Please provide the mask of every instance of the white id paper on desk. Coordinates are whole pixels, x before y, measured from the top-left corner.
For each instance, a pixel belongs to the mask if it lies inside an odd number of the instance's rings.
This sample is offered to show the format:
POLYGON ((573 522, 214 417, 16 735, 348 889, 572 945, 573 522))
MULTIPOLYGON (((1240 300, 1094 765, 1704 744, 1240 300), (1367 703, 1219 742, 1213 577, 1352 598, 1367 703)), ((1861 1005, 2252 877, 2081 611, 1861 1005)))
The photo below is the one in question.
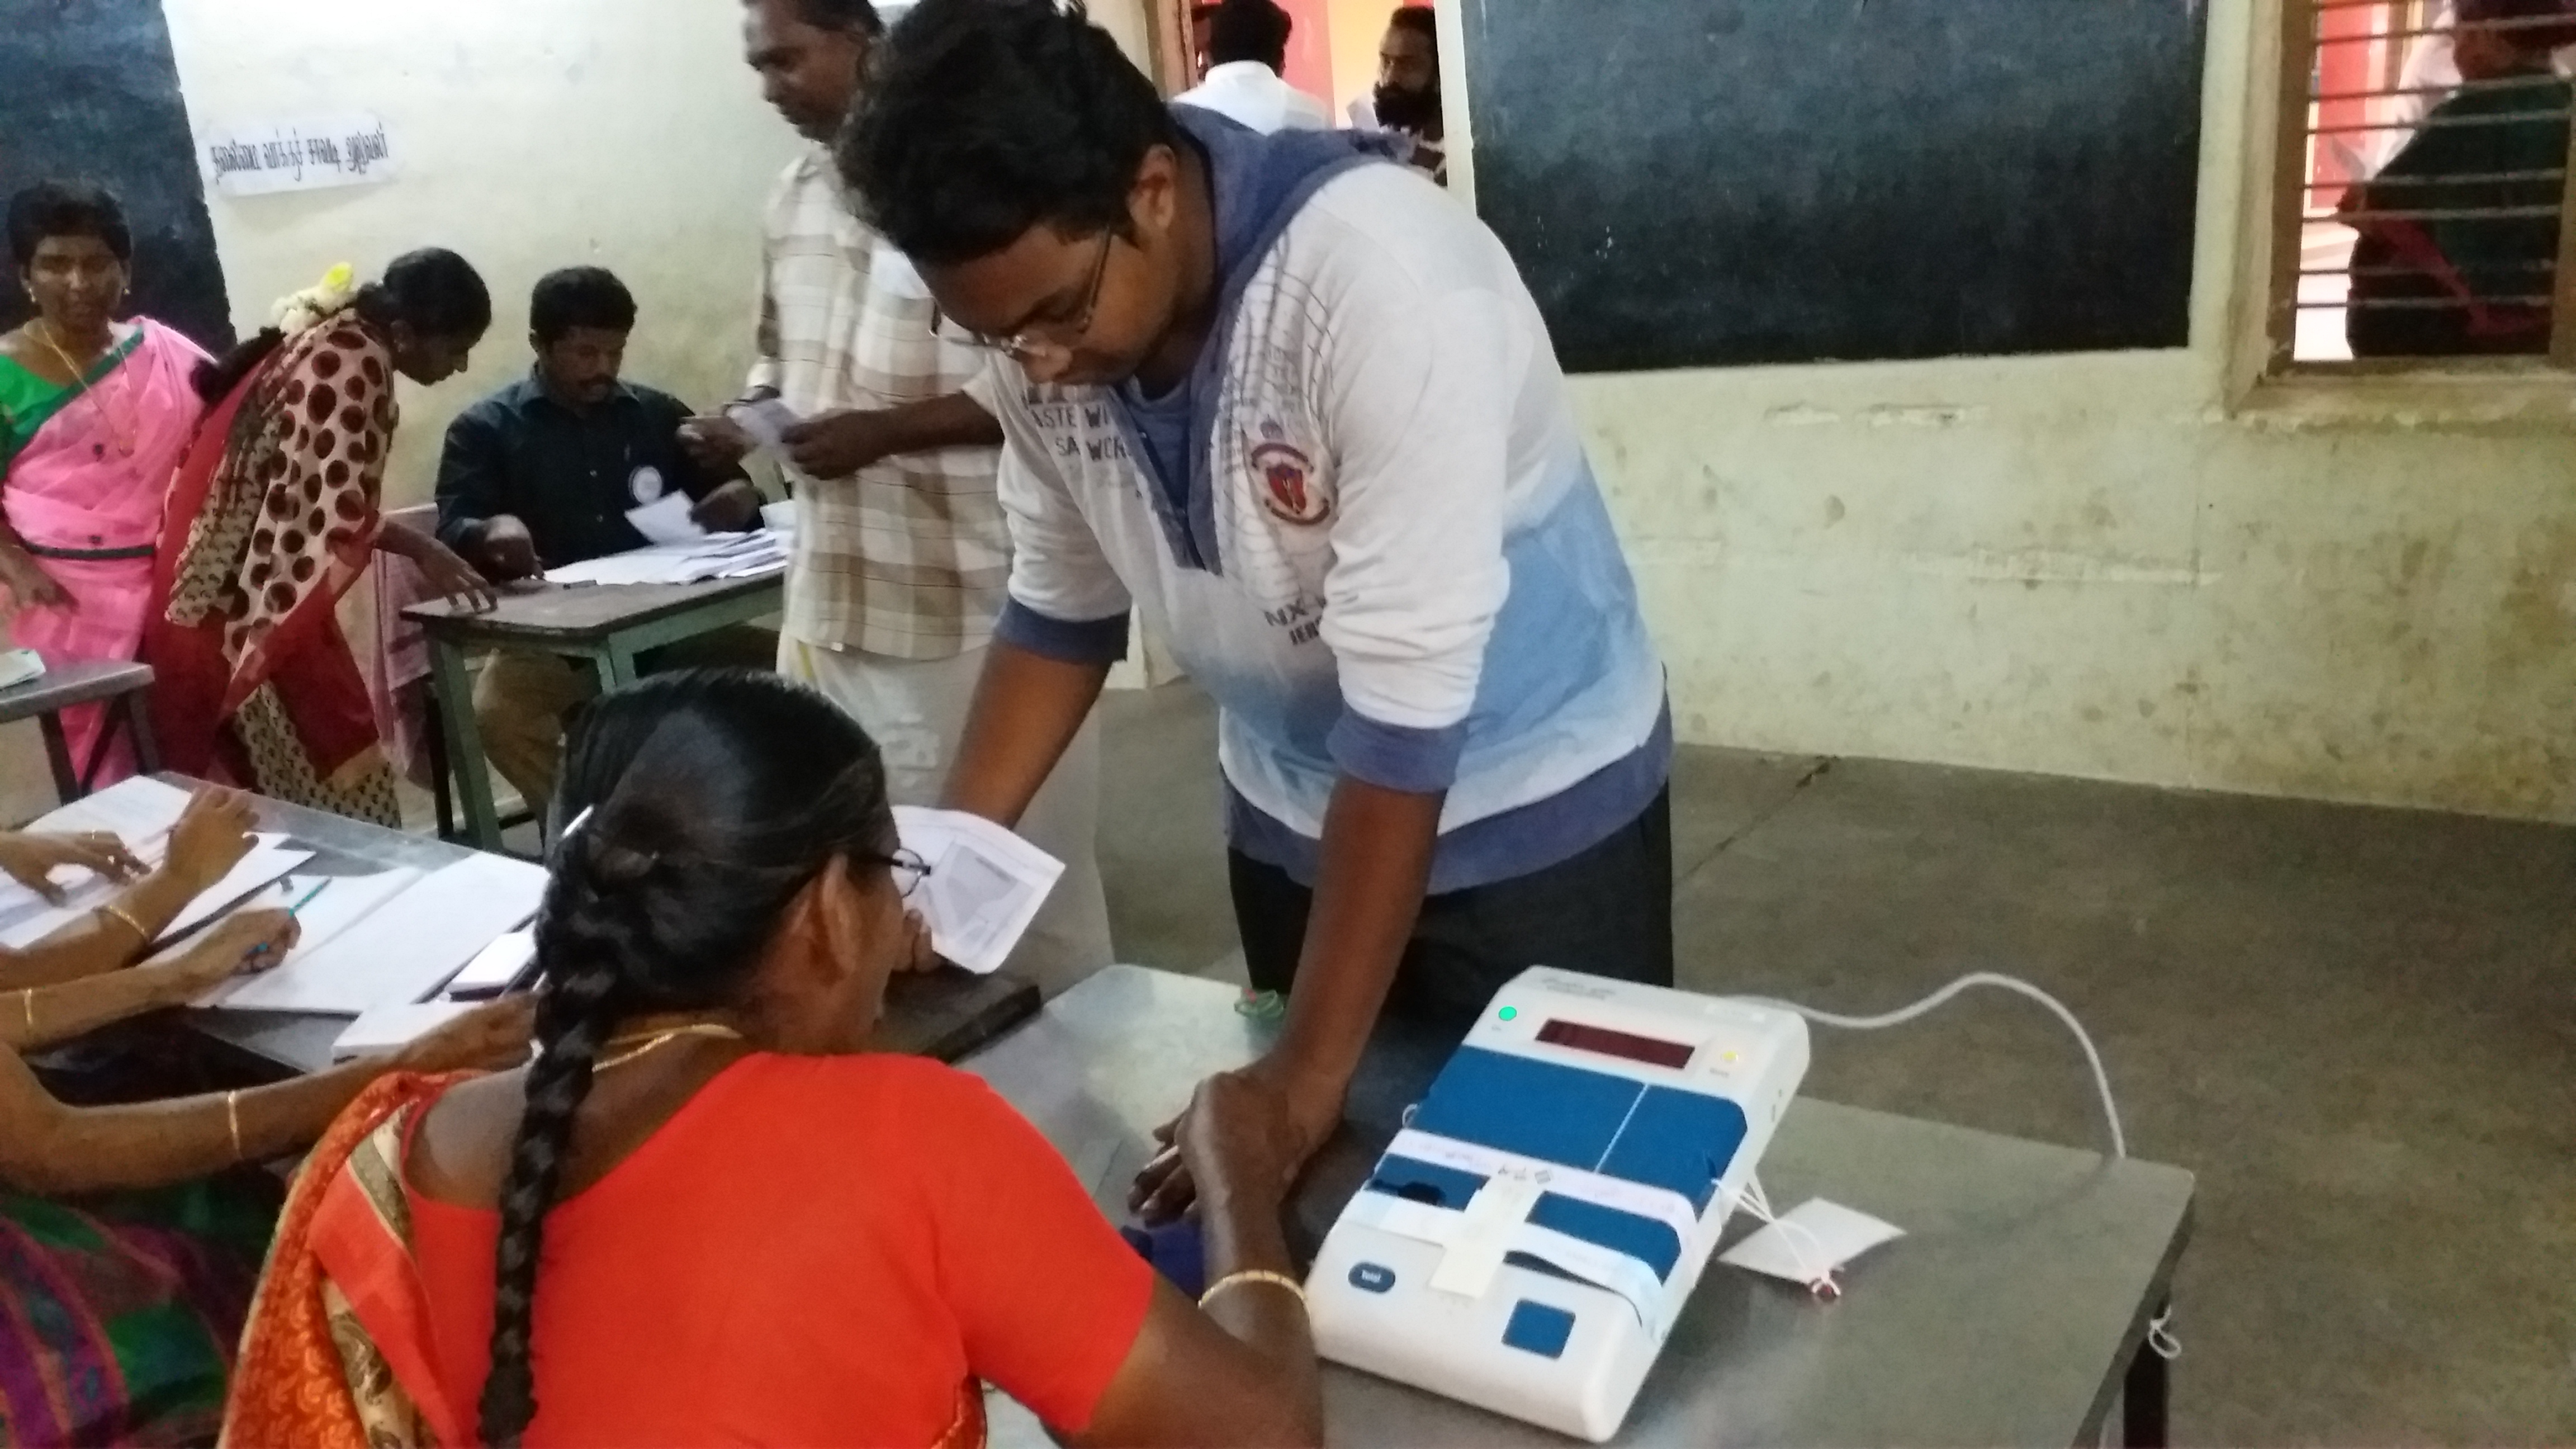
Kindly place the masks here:
POLYGON ((376 1007, 358 1016, 334 1041, 331 1055, 336 1062, 363 1056, 380 1056, 397 1052, 428 1032, 475 1009, 475 1003, 436 1000, 417 1003, 400 1003, 376 1007))
MULTIPOLYGON (((479 853, 413 881, 314 948, 301 945, 277 970, 232 984, 219 999, 200 1002, 230 1009, 283 1011, 357 1016, 375 1007, 420 1001, 432 994, 494 938, 534 915, 547 881, 541 866, 479 853)), ((340 887, 336 882, 298 919, 306 919, 340 887)))
POLYGON ((691 517, 695 502, 684 493, 672 492, 651 503, 627 510, 626 518, 651 544, 682 544, 705 537, 707 532, 691 517))
POLYGON ((1063 863, 1003 827, 972 814, 899 805, 893 808, 901 844, 922 858, 931 871, 908 905, 921 911, 931 930, 933 946, 942 957, 969 971, 986 975, 1001 967, 1063 871, 1063 863))

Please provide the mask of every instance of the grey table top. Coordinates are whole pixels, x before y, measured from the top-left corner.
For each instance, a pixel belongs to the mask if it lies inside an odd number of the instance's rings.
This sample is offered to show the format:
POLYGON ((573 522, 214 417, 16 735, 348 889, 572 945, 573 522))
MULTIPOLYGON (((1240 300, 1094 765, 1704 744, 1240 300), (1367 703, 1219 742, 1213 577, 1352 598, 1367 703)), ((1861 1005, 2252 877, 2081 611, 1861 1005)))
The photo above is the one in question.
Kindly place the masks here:
MULTIPOLYGON (((978 977, 953 968, 936 973, 900 976, 890 983, 878 1042, 887 1049, 954 1060, 1036 1013, 1040 999, 1034 984, 1004 973, 978 977)), ((263 797, 255 797, 259 829, 284 833, 299 847, 316 852, 313 861, 298 869, 308 874, 359 875, 401 867, 434 870, 474 854, 469 848, 263 797)), ((191 1027, 296 1071, 313 1071, 330 1065, 332 1046, 350 1018, 315 1014, 198 1010, 187 1013, 191 1027)), ((167 772, 158 778, 187 789, 200 782, 167 772)))
POLYGON ((110 698, 151 685, 154 676, 150 667, 134 661, 84 660, 49 668, 44 675, 0 691, 0 723, 20 720, 82 704, 110 698))
POLYGON ((588 641, 710 604, 758 596, 783 597, 783 572, 753 578, 684 584, 543 586, 503 590, 494 609, 477 613, 462 604, 439 600, 409 605, 402 612, 404 618, 421 624, 434 635, 468 641, 531 639, 588 641))
MULTIPOLYGON (((1786 1116, 1760 1172, 1777 1208, 1820 1195, 1884 1218, 1908 1233, 1851 1265, 1838 1300, 1712 1263, 1615 1443, 1638 1445, 2060 1445, 2095 1442, 2149 1318, 2165 1296, 2190 1226, 2194 1179, 2183 1170, 1803 1099, 1786 1116)), ((1047 1134, 1114 1217, 1121 1212, 1125 1181, 1146 1158, 1149 1129, 1179 1109, 1199 1076, 1249 1061, 1275 1029, 1237 1016, 1226 985, 1117 966, 1056 999, 1035 1021, 965 1061, 1047 1134)), ((1469 1446, 1567 1444, 1556 1435, 1346 1369, 1326 1373, 1329 1440, 1338 1445, 1469 1446)), ((1384 1076, 1353 1093, 1355 1122, 1314 1174, 1294 1218, 1328 1224, 1373 1158, 1407 1092, 1384 1076)), ((1043 1443, 1026 1414, 995 1400, 995 1443, 1043 1443)), ((1414 1085, 1440 1053, 1403 1043, 1393 1077, 1414 1085)), ((1825 1037, 1818 1051, 1868 1050, 1867 1041, 1825 1037)), ((1726 1235, 1730 1244, 1751 1229, 1740 1216, 1726 1235)))

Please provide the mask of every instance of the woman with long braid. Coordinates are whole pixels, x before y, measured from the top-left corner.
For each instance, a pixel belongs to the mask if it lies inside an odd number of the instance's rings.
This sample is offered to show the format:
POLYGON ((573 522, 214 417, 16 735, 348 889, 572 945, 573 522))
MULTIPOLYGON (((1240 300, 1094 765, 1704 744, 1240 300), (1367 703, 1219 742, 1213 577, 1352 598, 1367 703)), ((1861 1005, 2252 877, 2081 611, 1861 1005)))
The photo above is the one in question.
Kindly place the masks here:
POLYGON ((942 1064, 866 1051, 890 973, 909 964, 916 932, 903 900, 926 869, 898 845, 877 748, 823 696, 770 674, 699 670, 658 676, 598 700, 575 725, 555 807, 559 823, 539 925, 538 1059, 521 1071, 460 1084, 413 1084, 356 1105, 299 1181, 244 1347, 226 1438, 236 1444, 981 1444, 984 1381, 1011 1393, 1072 1444, 1297 1444, 1320 1438, 1316 1362, 1278 1218, 1290 1171, 1259 1084, 1236 1076, 1206 1086, 1177 1146, 1196 1176, 1213 1288, 1200 1306, 1179 1295, 1125 1245, 1045 1139, 981 1083, 942 1064))

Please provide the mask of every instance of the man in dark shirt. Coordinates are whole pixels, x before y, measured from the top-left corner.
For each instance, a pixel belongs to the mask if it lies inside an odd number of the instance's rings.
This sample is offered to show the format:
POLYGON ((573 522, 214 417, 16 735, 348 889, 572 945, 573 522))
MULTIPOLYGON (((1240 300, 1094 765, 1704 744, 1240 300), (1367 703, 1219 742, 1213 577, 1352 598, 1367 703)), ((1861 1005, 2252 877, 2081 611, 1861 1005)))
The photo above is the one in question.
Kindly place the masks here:
MULTIPOLYGON (((531 298, 529 339, 537 360, 529 375, 467 409, 448 428, 437 484, 438 537, 496 583, 646 545, 626 513, 676 492, 692 500, 691 518, 711 531, 757 527, 762 496, 738 470, 719 476, 699 467, 677 443, 691 407, 664 392, 620 381, 618 370, 638 309, 627 287, 603 268, 579 267, 551 272, 537 283, 531 298)), ((560 758, 562 717, 596 690, 590 669, 557 656, 504 651, 488 662, 477 683, 474 707, 488 757, 533 808, 549 799, 560 758)), ((676 645, 653 663, 774 662, 774 640, 714 638, 693 649, 676 645)))

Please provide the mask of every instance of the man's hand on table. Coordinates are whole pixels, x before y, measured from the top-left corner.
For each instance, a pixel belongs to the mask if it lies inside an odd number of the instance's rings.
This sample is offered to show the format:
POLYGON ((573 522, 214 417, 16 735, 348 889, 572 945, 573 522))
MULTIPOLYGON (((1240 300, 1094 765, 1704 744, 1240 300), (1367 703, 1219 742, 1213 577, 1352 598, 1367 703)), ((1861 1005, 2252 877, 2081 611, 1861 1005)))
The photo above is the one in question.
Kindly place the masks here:
POLYGON ((730 532, 746 529, 759 520, 763 499, 757 488, 746 479, 738 478, 723 484, 696 502, 691 511, 691 519, 701 527, 712 532, 730 532))
MULTIPOLYGON (((1233 1079, 1225 1096, 1231 1104, 1226 1131, 1260 1131, 1268 1141, 1260 1160, 1277 1163, 1278 1182, 1237 1185, 1239 1189, 1272 1193, 1270 1200, 1282 1200, 1304 1166, 1327 1143, 1340 1120, 1348 1082, 1318 1075, 1274 1050, 1248 1067, 1218 1076, 1233 1079)), ((1151 1224, 1179 1217, 1195 1202, 1199 1189, 1179 1147, 1216 1124, 1196 1122, 1193 1116, 1206 1110, 1211 1095, 1203 1089, 1180 1116, 1156 1129, 1155 1137, 1163 1149, 1139 1174, 1129 1196, 1130 1209, 1151 1224)))
POLYGON ((512 515, 499 515, 483 521, 469 543, 472 561, 489 581, 503 583, 536 575, 542 571, 542 563, 529 530, 521 520, 512 515))

